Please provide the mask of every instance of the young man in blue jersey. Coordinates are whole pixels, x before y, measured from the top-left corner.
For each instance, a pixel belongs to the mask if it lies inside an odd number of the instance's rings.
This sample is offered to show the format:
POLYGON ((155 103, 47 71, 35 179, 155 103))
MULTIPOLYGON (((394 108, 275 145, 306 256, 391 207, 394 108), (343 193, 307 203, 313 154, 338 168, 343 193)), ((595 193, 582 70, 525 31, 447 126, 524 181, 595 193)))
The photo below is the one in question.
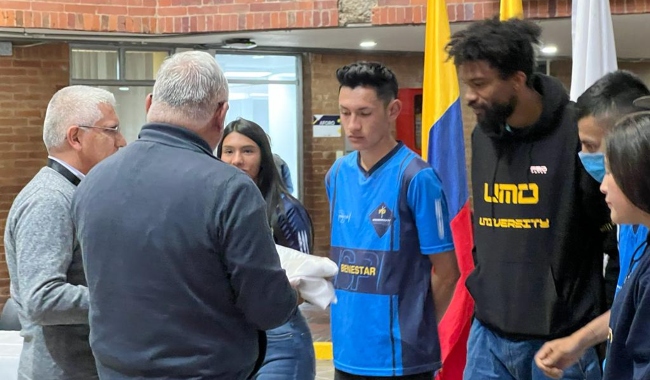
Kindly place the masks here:
MULTIPOLYGON (((628 114, 644 110, 643 102, 650 108, 650 91, 640 78, 629 72, 620 70, 605 75, 588 88, 578 99, 576 105, 579 133, 582 147, 580 158, 585 168, 596 181, 602 182, 605 175, 605 140, 619 118, 628 114)), ((536 364, 548 377, 559 378, 565 369, 575 363, 587 349, 605 341, 609 332, 610 310, 603 314, 569 336, 547 342, 536 355, 536 364)), ((620 268, 616 290, 617 294, 645 248, 648 229, 641 225, 620 225, 618 235, 619 258, 620 268)))
POLYGON ((337 70, 341 124, 354 152, 336 161, 326 176, 326 185, 331 215, 331 257, 339 266, 339 273, 334 281, 338 300, 330 309, 336 380, 386 378, 431 380, 441 364, 437 324, 448 307, 459 276, 450 227, 446 202, 439 179, 430 166, 392 136, 391 129, 401 110, 401 103, 397 98, 398 85, 394 73, 382 64, 371 62, 357 62, 337 70))

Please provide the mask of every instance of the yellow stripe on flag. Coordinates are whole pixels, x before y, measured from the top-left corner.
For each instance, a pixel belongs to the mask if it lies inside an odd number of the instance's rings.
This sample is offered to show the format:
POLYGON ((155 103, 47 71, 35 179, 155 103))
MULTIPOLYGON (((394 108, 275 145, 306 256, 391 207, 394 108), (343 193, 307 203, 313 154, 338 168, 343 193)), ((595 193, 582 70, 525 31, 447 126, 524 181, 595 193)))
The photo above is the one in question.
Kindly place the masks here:
POLYGON ((430 131, 434 124, 459 97, 459 87, 456 68, 452 60, 448 60, 445 48, 450 39, 450 28, 445 0, 428 0, 426 23, 423 88, 422 141, 422 154, 424 160, 428 160, 428 152, 430 131))
POLYGON ((514 18, 523 19, 523 9, 522 0, 500 0, 500 20, 505 21, 514 18))

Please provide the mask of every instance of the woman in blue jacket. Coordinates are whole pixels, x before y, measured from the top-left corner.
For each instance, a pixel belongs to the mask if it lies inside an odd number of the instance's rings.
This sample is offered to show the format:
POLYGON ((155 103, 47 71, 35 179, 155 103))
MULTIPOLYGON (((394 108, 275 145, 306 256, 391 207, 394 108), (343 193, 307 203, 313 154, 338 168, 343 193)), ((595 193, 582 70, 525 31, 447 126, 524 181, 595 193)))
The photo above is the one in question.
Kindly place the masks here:
MULTIPOLYGON (((640 224, 650 228, 650 112, 646 111, 628 115, 618 122, 606 140, 606 151, 607 171, 600 190, 606 195, 606 201, 611 210, 612 221, 617 224, 640 224)), ((611 310, 607 357, 604 376, 604 380, 633 380, 650 379, 650 311, 650 249, 647 244, 640 246, 631 259, 625 283, 615 298, 611 310)))
MULTIPOLYGON (((313 229, 311 220, 303 205, 287 191, 277 170, 268 139, 263 129, 254 122, 240 118, 230 123, 225 127, 222 139, 217 148, 217 156, 225 162, 235 166, 247 173, 257 185, 266 201, 269 226, 272 228, 274 238, 277 244, 297 250, 311 255, 313 244, 313 229)), ((315 361, 312 337, 307 323, 300 310, 296 308, 296 312, 286 324, 275 329, 267 331, 267 350, 264 362, 255 379, 260 380, 313 380, 315 376, 315 361)))

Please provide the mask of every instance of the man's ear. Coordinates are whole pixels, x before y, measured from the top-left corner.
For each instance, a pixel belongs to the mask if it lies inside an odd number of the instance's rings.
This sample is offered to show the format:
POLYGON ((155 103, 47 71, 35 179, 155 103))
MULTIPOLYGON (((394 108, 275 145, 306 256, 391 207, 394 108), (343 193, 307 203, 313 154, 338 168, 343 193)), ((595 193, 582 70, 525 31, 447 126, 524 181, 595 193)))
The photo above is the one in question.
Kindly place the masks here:
POLYGON ((512 78, 514 82, 515 86, 515 91, 518 91, 526 87, 528 78, 525 73, 521 71, 517 71, 517 72, 513 74, 512 78))
POLYGON ((145 111, 147 114, 152 104, 152 93, 150 93, 146 96, 145 101, 145 111))
POLYGON ((221 112, 220 116, 224 119, 225 119, 227 111, 228 111, 229 107, 229 103, 226 101, 227 102, 223 102, 223 103, 219 108, 219 112, 221 112))
POLYGON ((216 116, 218 121, 225 127, 225 120, 227 112, 229 108, 229 104, 227 101, 220 104, 215 113, 216 116))
POLYGON ((69 145, 75 150, 80 151, 82 148, 81 136, 82 134, 81 132, 80 134, 81 128, 77 126, 70 126, 66 131, 66 140, 69 145))
POLYGON ((389 103, 388 108, 388 113, 389 117, 392 121, 396 120, 400 113, 401 113, 402 105, 402 101, 398 99, 394 99, 389 103))

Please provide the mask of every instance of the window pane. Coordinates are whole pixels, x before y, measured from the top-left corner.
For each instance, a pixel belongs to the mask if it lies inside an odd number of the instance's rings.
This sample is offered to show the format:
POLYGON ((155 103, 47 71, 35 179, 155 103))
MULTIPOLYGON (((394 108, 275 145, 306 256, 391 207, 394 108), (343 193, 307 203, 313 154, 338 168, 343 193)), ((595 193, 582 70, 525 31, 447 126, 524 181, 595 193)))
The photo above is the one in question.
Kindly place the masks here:
POLYGON ((116 112, 120 121, 120 129, 127 142, 130 143, 136 140, 139 133, 146 120, 145 101, 146 96, 153 91, 153 87, 137 86, 98 86, 109 91, 115 95, 117 106, 116 112))
POLYGON ((160 52, 156 51, 127 51, 125 53, 125 79, 130 80, 154 80, 159 67, 168 55, 168 52, 164 51, 160 52))
POLYGON ((296 81, 297 63, 297 57, 293 56, 257 55, 242 55, 216 54, 217 61, 222 68, 225 74, 228 79, 245 80, 296 81))
POLYGON ((298 168, 298 151, 297 84, 274 84, 230 84, 229 89, 229 110, 227 114, 226 123, 241 117, 253 121, 261 126, 270 136, 272 151, 280 156, 287 164, 290 169, 294 196, 299 196, 300 181, 298 168))
POLYGON ((72 49, 71 56, 71 77, 75 79, 100 80, 114 80, 118 79, 119 66, 118 59, 118 54, 117 50, 81 49, 72 49))

